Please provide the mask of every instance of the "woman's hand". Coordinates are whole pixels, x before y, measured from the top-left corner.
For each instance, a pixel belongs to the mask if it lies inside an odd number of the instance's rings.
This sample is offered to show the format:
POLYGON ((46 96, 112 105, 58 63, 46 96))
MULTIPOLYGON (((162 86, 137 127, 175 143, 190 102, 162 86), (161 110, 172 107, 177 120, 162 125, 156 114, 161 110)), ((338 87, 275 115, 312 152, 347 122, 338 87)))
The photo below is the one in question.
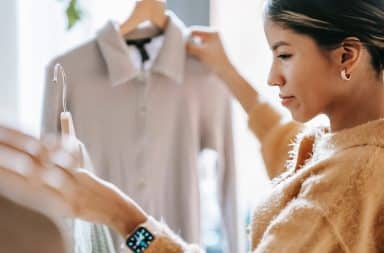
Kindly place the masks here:
POLYGON ((111 184, 100 179, 85 170, 76 168, 78 161, 71 150, 67 150, 73 145, 64 144, 51 140, 43 143, 32 137, 11 129, 0 126, 0 175, 1 181, 12 180, 17 188, 26 191, 30 191, 31 198, 45 198, 50 201, 60 204, 60 214, 70 217, 79 218, 95 223, 103 223, 113 228, 125 236, 132 231, 138 225, 146 220, 147 216, 136 204, 136 203, 111 184))
POLYGON ((188 52, 199 59, 210 67, 224 82, 232 93, 237 99, 248 114, 254 107, 254 106, 258 101, 258 93, 252 86, 235 68, 230 61, 226 53, 222 42, 219 33, 208 28, 201 27, 197 27, 192 29, 191 35, 193 41, 195 37, 200 38, 201 43, 189 42, 187 46, 188 52))
POLYGON ((224 74, 231 65, 230 61, 225 51, 222 41, 220 37, 219 32, 213 30, 207 27, 192 27, 191 30, 191 41, 187 45, 188 53, 197 58, 206 64, 215 72, 219 75, 224 74), (197 43, 193 42, 196 41, 197 43))

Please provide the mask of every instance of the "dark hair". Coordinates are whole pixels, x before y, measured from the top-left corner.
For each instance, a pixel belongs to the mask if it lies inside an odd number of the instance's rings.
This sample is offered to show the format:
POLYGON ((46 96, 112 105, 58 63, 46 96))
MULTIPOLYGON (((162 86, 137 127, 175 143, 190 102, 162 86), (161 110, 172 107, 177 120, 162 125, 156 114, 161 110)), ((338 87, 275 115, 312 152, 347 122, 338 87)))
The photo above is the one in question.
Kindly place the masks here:
POLYGON ((375 70, 380 74, 384 69, 384 0, 268 0, 266 7, 266 15, 273 21, 298 33, 307 35, 311 37, 317 42, 319 46, 326 48, 333 48, 337 47, 348 37, 356 37, 360 40, 370 53, 372 60, 372 64, 375 70))

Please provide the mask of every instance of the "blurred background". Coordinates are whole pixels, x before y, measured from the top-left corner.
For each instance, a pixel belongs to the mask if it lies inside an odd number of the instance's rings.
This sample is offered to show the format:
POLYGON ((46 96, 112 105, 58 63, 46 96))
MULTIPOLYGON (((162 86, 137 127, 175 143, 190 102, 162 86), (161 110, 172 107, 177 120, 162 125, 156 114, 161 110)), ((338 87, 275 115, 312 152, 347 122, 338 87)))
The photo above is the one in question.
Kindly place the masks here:
MULTIPOLYGON (((45 71, 45 67, 53 57, 81 44, 95 36, 96 31, 102 27, 107 20, 113 20, 120 23, 128 17, 134 4, 133 0, 110 0, 106 1, 94 0, 2 0, 0 4, 0 31, 2 35, 0 42, 0 121, 21 124, 26 132, 38 136, 40 123, 45 71)), ((271 58, 271 54, 265 40, 262 24, 262 0, 168 0, 167 5, 188 25, 211 25, 220 29, 228 52, 238 68, 270 102, 278 106, 277 91, 265 85, 271 58)), ((270 187, 259 152, 259 144, 248 129, 246 115, 235 100, 233 106, 233 117, 236 160, 238 179, 241 228, 242 252, 247 252, 246 226, 249 222, 253 207, 260 201, 270 187)), ((201 211, 203 216, 203 241, 209 253, 222 253, 225 246, 220 225, 220 214, 215 197, 215 152, 207 150, 200 156, 201 182, 200 188, 203 199, 201 211)), ((324 118, 318 118, 309 124, 326 123, 324 118)), ((282 109, 282 113, 289 117, 288 112, 282 109)))

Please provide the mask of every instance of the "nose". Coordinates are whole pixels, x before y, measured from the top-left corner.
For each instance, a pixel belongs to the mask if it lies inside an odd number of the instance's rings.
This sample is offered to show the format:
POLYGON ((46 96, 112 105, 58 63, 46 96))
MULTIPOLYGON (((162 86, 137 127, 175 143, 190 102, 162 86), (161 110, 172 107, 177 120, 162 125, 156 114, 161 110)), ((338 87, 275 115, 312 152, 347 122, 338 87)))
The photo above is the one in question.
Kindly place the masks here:
POLYGON ((268 77, 268 85, 273 86, 277 86, 279 87, 284 86, 286 81, 278 67, 273 64, 272 64, 268 77))

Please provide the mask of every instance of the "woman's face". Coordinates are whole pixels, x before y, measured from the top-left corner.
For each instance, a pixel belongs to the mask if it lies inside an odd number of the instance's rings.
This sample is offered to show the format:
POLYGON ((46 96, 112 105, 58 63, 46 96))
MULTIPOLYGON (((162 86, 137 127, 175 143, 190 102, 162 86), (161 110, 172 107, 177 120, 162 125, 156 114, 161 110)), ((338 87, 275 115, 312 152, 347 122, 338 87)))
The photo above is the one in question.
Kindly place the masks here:
POLYGON ((268 42, 273 52, 273 61, 268 80, 269 85, 278 86, 280 90, 280 96, 282 104, 289 109, 294 119, 301 122, 306 122, 321 113, 326 113, 330 111, 334 105, 338 97, 342 96, 342 91, 340 87, 340 73, 339 66, 331 58, 330 53, 320 48, 313 39, 307 36, 296 33, 289 29, 284 28, 276 23, 266 19, 265 26, 265 31, 268 42))

